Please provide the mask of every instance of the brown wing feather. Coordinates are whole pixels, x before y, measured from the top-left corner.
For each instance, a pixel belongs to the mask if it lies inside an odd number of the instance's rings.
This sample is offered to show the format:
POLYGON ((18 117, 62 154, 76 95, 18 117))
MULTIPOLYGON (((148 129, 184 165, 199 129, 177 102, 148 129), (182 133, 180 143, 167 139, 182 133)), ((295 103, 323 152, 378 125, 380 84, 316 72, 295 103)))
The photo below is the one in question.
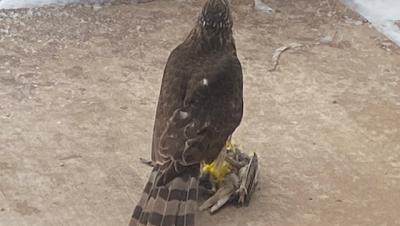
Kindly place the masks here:
POLYGON ((161 134, 165 129, 167 125, 168 120, 179 107, 182 106, 185 95, 186 89, 186 83, 187 79, 186 77, 185 68, 182 64, 182 46, 180 45, 172 51, 169 57, 165 68, 164 73, 162 80, 156 114, 153 132, 152 149, 152 161, 158 164, 164 164, 164 160, 159 154, 159 141, 161 134))
POLYGON ((210 161, 216 159, 226 140, 240 123, 242 116, 243 101, 242 100, 242 77, 240 64, 236 57, 229 56, 224 58, 219 58, 215 65, 192 71, 191 77, 186 85, 185 95, 181 104, 173 111, 157 141, 159 148, 153 149, 164 167, 163 168, 167 175, 164 179, 164 184, 181 172, 179 171, 185 168, 181 166, 187 166, 201 163, 203 161, 210 161))

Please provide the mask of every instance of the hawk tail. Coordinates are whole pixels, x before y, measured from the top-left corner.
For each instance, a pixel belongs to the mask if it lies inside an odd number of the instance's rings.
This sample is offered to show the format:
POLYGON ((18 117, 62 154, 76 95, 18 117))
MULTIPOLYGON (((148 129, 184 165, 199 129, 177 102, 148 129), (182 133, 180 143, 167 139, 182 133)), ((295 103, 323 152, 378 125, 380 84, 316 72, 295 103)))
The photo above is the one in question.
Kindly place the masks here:
POLYGON ((146 185, 141 198, 134 210, 129 226, 144 226, 148 225, 153 226, 194 226, 194 217, 197 210, 198 182, 198 176, 189 172, 181 174, 174 178, 166 184, 161 186, 157 186, 157 179, 161 176, 161 172, 155 168, 154 168, 146 185))

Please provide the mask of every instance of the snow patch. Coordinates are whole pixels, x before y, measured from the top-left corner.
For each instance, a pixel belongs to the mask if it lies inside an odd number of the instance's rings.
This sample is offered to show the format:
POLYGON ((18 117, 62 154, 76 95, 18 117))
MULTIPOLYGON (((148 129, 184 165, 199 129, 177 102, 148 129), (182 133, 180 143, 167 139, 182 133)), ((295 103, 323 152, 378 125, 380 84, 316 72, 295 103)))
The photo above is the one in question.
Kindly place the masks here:
POLYGON ((263 0, 254 0, 255 8, 258 10, 267 14, 271 14, 273 13, 273 9, 263 2, 261 1, 263 0))
POLYGON ((400 46, 400 27, 399 23, 400 19, 400 0, 342 0, 344 3, 367 19, 376 29, 384 34, 395 43, 400 46))
POLYGON ((64 5, 72 3, 76 3, 80 2, 85 3, 90 3, 105 2, 101 0, 0 0, 0 9, 8 9, 27 8, 31 8, 44 6, 49 5, 64 5))

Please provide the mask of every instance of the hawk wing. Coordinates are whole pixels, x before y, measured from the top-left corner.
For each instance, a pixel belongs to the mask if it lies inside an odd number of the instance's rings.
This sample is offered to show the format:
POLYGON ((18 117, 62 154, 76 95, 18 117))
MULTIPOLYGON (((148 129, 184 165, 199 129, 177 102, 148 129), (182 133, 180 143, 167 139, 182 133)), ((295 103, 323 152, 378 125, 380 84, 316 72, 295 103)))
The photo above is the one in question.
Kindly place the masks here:
MULTIPOLYGON (((155 162, 159 165, 163 174, 161 183, 166 183, 191 166, 201 163, 203 161, 212 161, 217 157, 226 140, 233 132, 241 121, 243 108, 242 93, 242 72, 240 63, 235 55, 219 56, 218 59, 209 59, 204 62, 207 67, 198 66, 186 71, 191 73, 179 79, 179 74, 170 80, 163 79, 163 83, 159 103, 159 108, 165 107, 157 112, 156 121, 164 118, 164 126, 159 126, 154 132, 160 137, 153 137, 153 156, 157 157, 155 162), (172 99, 172 95, 176 101, 172 103, 164 103, 164 101, 172 99), (171 81, 175 81, 175 87, 170 86, 171 81), (160 114, 165 113, 169 112, 168 116, 160 114), (212 65, 209 60, 214 61, 212 65), (161 132, 156 130, 162 128, 161 132)), ((168 63, 164 76, 168 76, 168 63)))

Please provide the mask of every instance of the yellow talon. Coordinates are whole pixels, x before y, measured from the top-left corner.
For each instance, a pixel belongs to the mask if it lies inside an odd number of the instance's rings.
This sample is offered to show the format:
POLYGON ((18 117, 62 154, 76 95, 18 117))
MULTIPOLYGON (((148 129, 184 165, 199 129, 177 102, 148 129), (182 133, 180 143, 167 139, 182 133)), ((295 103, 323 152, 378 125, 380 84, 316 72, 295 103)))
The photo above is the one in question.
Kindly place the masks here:
POLYGON ((226 150, 223 150, 218 158, 209 164, 204 163, 202 169, 203 173, 209 173, 212 177, 212 178, 218 182, 222 181, 225 177, 226 175, 230 173, 232 169, 232 165, 223 159, 221 160, 221 157, 225 159, 225 151, 231 151, 235 149, 236 147, 236 143, 235 145, 232 141, 230 136, 227 140, 224 149, 226 150), (221 163, 223 164, 218 164, 219 161, 224 161, 221 163))
POLYGON ((203 169, 202 167, 203 172, 208 173, 212 176, 214 180, 218 181, 218 182, 223 180, 227 174, 231 172, 231 165, 225 161, 223 163, 221 167, 216 167, 216 165, 215 161, 209 164, 204 164, 203 169))

